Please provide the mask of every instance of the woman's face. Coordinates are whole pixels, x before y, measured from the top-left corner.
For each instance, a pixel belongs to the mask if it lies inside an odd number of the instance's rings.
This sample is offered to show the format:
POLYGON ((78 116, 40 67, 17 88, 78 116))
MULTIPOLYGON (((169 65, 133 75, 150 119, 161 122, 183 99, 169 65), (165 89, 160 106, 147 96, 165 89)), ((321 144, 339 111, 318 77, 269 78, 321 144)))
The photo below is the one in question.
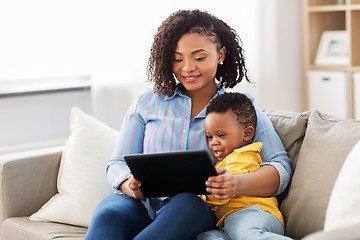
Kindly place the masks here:
POLYGON ((212 38, 206 35, 201 35, 197 33, 188 33, 183 35, 182 35, 177 44, 174 57, 173 66, 173 72, 178 80, 185 88, 188 91, 211 90, 216 89, 215 76, 218 64, 224 60, 225 54, 225 48, 221 48, 218 52, 217 48, 217 44, 213 42, 212 38))

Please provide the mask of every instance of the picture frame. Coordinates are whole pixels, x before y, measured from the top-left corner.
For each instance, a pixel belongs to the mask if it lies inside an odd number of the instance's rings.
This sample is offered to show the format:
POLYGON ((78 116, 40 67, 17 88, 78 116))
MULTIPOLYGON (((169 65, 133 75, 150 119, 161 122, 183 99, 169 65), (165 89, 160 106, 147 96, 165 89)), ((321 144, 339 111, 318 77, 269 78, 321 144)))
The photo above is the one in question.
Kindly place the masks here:
POLYGON ((346 31, 324 31, 321 36, 320 42, 317 51, 315 61, 315 65, 346 65, 350 64, 349 47, 349 33, 346 31))

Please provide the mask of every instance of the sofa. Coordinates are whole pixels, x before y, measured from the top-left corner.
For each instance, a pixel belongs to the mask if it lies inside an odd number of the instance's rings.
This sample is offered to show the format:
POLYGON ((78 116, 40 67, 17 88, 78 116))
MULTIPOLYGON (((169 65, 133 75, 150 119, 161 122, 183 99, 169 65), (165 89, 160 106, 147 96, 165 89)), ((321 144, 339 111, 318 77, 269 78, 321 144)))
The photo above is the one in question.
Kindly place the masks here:
MULTIPOLYGON (((111 187, 107 188, 104 184, 111 185, 106 182, 105 169, 106 163, 117 137, 117 131, 111 129, 93 117, 76 108, 71 112, 71 135, 64 146, 43 149, 0 156, 0 195, 0 208, 1 240, 34 240, 63 239, 70 240, 83 239, 93 211, 100 200, 112 192, 111 187), (85 173, 79 172, 77 161, 81 158, 88 161, 85 165, 89 167, 85 173), (74 196, 83 190, 83 196, 74 196), (81 178, 85 178, 83 183, 76 182, 81 178), (99 194, 98 189, 107 189, 99 194), (97 194, 93 196, 85 194, 97 194)), ((360 139, 360 121, 347 119, 340 119, 315 110, 301 113, 286 111, 264 110, 272 122, 292 160, 293 178, 286 191, 278 196, 280 207, 286 223, 286 235, 294 239, 317 240, 360 239, 360 226, 359 215, 342 225, 335 222, 348 216, 328 215, 330 206, 328 199, 332 199, 331 212, 344 212, 339 206, 343 208, 347 207, 347 200, 353 198, 351 201, 359 201, 356 193, 350 189, 348 193, 341 193, 340 199, 344 204, 339 204, 336 194, 332 193, 335 184, 344 162, 353 148, 360 139)), ((344 192, 344 188, 339 185, 339 189, 344 192)), ((84 166, 84 162, 79 165, 84 166)))

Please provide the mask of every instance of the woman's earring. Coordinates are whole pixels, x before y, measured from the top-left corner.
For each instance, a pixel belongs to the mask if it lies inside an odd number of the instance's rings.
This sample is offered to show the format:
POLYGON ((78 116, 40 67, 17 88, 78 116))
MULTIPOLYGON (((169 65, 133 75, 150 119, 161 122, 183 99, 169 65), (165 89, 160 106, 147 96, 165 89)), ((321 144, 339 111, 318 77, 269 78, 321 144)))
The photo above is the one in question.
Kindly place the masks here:
POLYGON ((223 65, 223 61, 222 60, 219 64, 219 65, 223 65))

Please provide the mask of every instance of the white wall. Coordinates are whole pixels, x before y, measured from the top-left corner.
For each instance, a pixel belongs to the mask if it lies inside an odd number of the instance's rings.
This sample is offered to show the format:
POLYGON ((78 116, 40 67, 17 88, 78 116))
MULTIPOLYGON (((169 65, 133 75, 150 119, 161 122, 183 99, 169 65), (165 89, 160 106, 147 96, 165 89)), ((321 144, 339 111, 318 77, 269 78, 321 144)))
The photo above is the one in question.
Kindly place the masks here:
POLYGON ((256 48, 253 43, 255 39, 256 19, 256 1, 236 0, 227 1, 228 4, 221 4, 217 1, 199 0, 185 0, 176 2, 164 0, 139 1, 95 0, 63 0, 59 1, 37 0, 13 0, 2 3, 0 10, 0 28, 2 35, 0 49, 0 78, 14 78, 50 76, 54 74, 63 75, 72 75, 91 74, 111 76, 111 80, 122 81, 135 80, 142 83, 145 79, 144 75, 153 36, 160 24, 169 14, 179 9, 197 8, 207 10, 228 22, 232 27, 238 31, 248 49, 249 58, 256 48))
POLYGON ((0 153, 1 147, 20 144, 25 145, 32 143, 51 141, 58 142, 63 142, 70 135, 70 110, 74 105, 80 107, 86 112, 91 112, 91 96, 89 90, 82 90, 78 91, 59 92, 51 93, 46 93, 35 95, 28 95, 13 97, 0 97, 0 111, 1 115, 0 120, 0 153))
MULTIPOLYGON (((31 0, 2 1, 0 9, 0 79, 12 79, 82 75, 91 75, 93 82, 92 102, 91 113, 115 128, 119 128, 123 114, 124 107, 130 104, 136 94, 144 88, 149 86, 146 82, 145 72, 153 36, 161 23, 168 15, 179 9, 197 8, 209 11, 226 22, 235 29, 242 39, 250 78, 257 84, 253 86, 244 81, 235 90, 251 93, 256 99, 256 104, 262 108, 282 109, 298 111, 302 111, 302 72, 301 1, 273 0, 232 0, 224 1, 194 0, 172 1, 164 0, 142 1, 96 0, 31 0), (127 91, 127 83, 132 85, 131 91, 127 91)), ((4 108, 0 108, 0 115, 6 115, 4 108)), ((38 134, 42 129, 34 129, 34 135, 38 134)), ((34 140, 41 139, 42 136, 34 136, 34 140)), ((12 103, 8 103, 8 110, 13 107, 12 103)), ((43 112, 50 106, 44 105, 43 112)))

